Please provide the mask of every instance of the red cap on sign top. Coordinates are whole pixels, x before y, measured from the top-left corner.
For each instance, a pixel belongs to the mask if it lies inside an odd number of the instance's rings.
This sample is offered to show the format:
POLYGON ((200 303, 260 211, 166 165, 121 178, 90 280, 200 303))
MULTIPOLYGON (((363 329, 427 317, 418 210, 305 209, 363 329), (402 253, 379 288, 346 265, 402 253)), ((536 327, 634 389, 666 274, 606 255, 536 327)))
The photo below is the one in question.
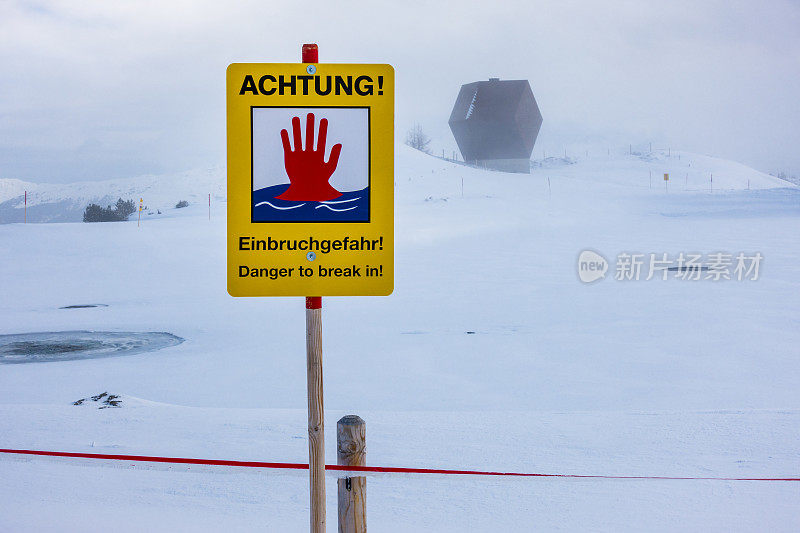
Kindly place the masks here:
POLYGON ((318 48, 317 44, 312 43, 308 44, 302 44, 302 63, 318 63, 318 48))
MULTIPOLYGON (((318 45, 313 43, 302 44, 302 63, 318 63, 318 45)), ((306 297, 306 309, 321 309, 322 303, 321 297, 306 297)))

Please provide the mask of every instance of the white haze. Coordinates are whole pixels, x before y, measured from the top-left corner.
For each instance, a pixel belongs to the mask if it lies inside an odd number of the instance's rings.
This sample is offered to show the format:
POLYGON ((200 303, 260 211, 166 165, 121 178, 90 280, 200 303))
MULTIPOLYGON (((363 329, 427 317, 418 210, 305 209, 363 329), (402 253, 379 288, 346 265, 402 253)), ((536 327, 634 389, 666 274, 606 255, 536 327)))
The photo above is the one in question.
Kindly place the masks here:
POLYGON ((318 42, 322 62, 389 62, 397 71, 396 134, 401 135, 417 121, 433 138, 432 149, 449 153, 456 148, 446 123, 460 84, 493 76, 529 79, 545 119, 534 154, 622 149, 627 144, 689 150, 741 161, 764 171, 788 170, 800 174, 800 33, 800 5, 789 2, 535 2, 208 2, 117 2, 85 1, 0 2, 0 177, 55 182, 116 178, 218 165, 225 160, 224 70, 230 62, 298 62, 301 42, 318 42))

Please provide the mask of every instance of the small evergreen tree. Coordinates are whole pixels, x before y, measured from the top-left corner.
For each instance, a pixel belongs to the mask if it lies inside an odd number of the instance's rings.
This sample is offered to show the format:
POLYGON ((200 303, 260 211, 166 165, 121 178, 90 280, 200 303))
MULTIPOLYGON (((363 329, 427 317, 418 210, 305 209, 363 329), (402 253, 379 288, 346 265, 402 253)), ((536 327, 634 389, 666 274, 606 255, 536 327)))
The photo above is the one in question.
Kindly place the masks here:
POLYGON ((135 203, 131 200, 125 201, 119 198, 114 207, 108 206, 104 208, 97 204, 92 203, 87 206, 82 217, 84 222, 96 222, 119 221, 125 221, 130 215, 136 211, 135 203))
POLYGON ((120 197, 116 204, 116 210, 117 220, 124 221, 132 214, 136 211, 135 203, 131 200, 123 201, 120 197))
POLYGON ((91 203, 86 208, 83 215, 83 222, 101 222, 104 209, 97 204, 91 203))

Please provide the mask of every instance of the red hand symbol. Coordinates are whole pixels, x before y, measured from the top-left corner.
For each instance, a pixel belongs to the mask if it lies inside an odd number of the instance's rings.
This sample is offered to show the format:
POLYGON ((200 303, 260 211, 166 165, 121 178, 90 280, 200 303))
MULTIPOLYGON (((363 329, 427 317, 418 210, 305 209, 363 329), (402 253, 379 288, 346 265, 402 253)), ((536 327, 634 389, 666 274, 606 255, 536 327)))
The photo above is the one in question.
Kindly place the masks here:
POLYGON ((326 139, 327 135, 327 119, 321 119, 316 151, 313 147, 315 118, 313 113, 308 113, 307 118, 305 150, 302 148, 300 118, 295 116, 292 121, 294 144, 294 152, 291 148, 287 129, 280 130, 284 152, 285 169, 290 181, 289 189, 275 198, 284 200, 299 201, 323 201, 338 198, 342 194, 330 185, 329 181, 337 166, 342 144, 337 144, 332 147, 328 162, 324 161, 326 139))

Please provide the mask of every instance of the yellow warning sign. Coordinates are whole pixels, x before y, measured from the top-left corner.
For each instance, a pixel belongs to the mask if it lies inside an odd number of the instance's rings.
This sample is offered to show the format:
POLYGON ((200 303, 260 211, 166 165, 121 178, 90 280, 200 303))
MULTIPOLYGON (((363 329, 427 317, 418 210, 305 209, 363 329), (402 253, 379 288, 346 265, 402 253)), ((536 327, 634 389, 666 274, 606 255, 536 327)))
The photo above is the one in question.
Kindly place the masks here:
POLYGON ((664 177, 664 181, 668 181, 669 179, 669 175, 668 173, 664 173, 663 175, 664 177))
POLYGON ((328 64, 231 64, 227 70, 228 221, 227 228, 227 287, 231 296, 315 296, 388 295, 393 291, 394 248, 393 161, 394 102, 394 70, 390 65, 328 64))

